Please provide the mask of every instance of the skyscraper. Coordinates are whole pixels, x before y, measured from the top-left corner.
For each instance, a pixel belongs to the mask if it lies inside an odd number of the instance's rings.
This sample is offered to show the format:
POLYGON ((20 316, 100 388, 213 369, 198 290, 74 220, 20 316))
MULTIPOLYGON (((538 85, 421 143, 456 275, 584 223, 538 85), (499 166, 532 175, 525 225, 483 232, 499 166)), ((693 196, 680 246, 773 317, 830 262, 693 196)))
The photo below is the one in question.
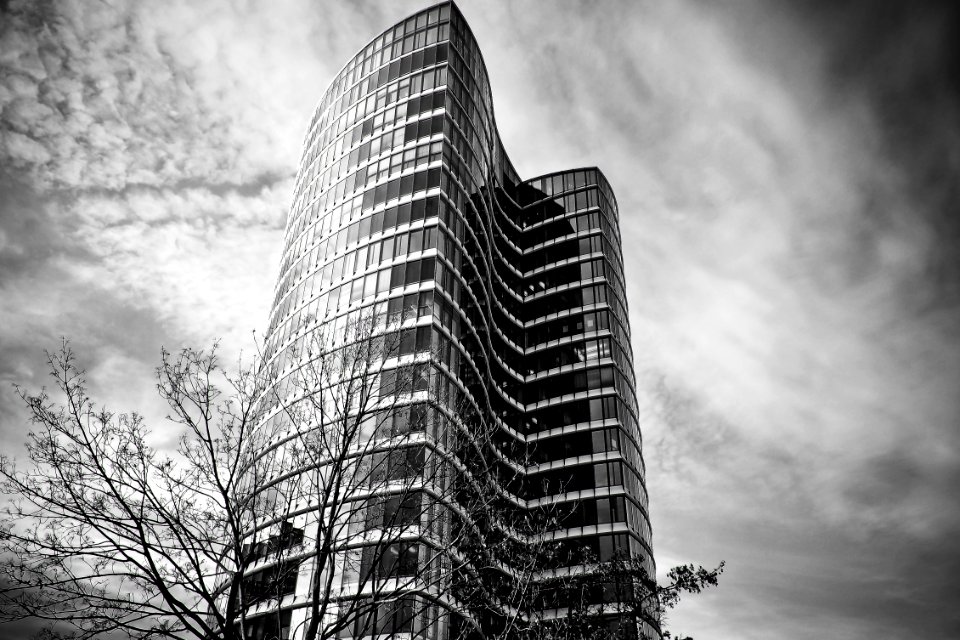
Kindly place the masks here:
MULTIPOLYGON (((389 408, 434 424, 423 437, 441 452, 444 417, 464 410, 496 434, 494 452, 517 478, 501 487, 515 509, 541 513, 550 504, 558 516, 548 536, 564 550, 541 572, 576 571, 619 554, 639 558, 654 576, 616 198, 603 175, 597 168, 581 168, 522 180, 511 165, 497 131, 488 76, 476 41, 456 5, 446 2, 417 13, 380 34, 348 61, 324 94, 310 122, 286 229, 281 267, 265 350, 273 368, 275 398, 266 422, 296 419, 283 412, 289 378, 308 358, 310 338, 364 312, 389 314, 412 309, 407 325, 416 337, 392 360, 417 357, 430 382, 410 391, 408 403, 389 408)), ((394 599, 369 615, 392 621, 342 629, 339 637, 395 632, 439 639, 467 626, 482 634, 486 622, 407 612, 394 599)), ((297 572, 283 582, 289 594, 257 610, 283 612, 248 625, 251 638, 272 631, 295 638, 306 628, 312 559, 304 554, 297 572)), ((309 499, 283 527, 298 542, 309 535, 309 499)), ((411 566, 425 566, 427 555, 443 552, 445 530, 436 546, 403 547, 411 566)), ((340 592, 349 593, 350 572, 341 566, 336 578, 340 592)), ((659 638, 654 618, 640 623, 641 633, 659 638)), ((442 607, 457 604, 445 596, 430 606, 442 607)), ((560 610, 560 603, 541 602, 543 608, 560 610)), ((615 596, 599 592, 598 603, 615 596)))

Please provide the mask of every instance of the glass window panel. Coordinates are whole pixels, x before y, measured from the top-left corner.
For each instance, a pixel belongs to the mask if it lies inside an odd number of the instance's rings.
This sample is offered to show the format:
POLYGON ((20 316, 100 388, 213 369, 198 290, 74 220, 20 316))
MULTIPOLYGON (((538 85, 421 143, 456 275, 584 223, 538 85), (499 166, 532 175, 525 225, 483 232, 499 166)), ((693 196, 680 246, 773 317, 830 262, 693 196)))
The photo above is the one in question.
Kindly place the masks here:
POLYGON ((607 463, 602 463, 593 466, 593 481, 595 487, 603 487, 607 486, 608 479, 607 474, 607 463))
POLYGON ((423 235, 422 231, 415 231, 410 234, 409 239, 409 252, 412 253, 421 251, 423 248, 423 235))
POLYGON ((397 257, 405 255, 408 253, 408 234, 399 234, 396 238, 393 257, 397 257))
POLYGON ((376 294, 377 284, 377 273, 372 274, 368 275, 363 279, 364 281, 363 297, 366 298, 372 296, 376 294))
POLYGON ((366 266, 370 266, 376 263, 380 262, 380 254, 381 244, 376 242, 368 246, 369 247, 366 266))
POLYGON ((406 270, 405 283, 414 283, 420 281, 421 269, 421 261, 415 259, 414 261, 408 262, 406 270))
POLYGON ((599 430, 591 432, 592 448, 592 453, 603 453, 606 449, 605 442, 606 440, 605 435, 603 430, 599 430))
POLYGON ((611 508, 610 501, 604 497, 596 501, 597 519, 597 523, 602 524, 611 522, 611 508))
POLYGON ((401 205, 398 211, 398 225, 406 224, 410 222, 411 218, 411 203, 406 203, 401 205))

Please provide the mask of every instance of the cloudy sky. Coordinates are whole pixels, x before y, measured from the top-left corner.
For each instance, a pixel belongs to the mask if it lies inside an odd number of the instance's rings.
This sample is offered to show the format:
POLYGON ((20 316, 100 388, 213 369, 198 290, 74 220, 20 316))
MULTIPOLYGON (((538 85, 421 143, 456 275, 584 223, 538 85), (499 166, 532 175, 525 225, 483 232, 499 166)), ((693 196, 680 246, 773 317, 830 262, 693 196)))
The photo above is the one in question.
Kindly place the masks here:
MULTIPOLYGON (((503 2, 465 0, 460 4, 479 41, 491 74, 498 124, 512 159, 523 176, 594 164, 607 174, 619 198, 658 565, 728 563, 720 588, 682 604, 670 626, 699 640, 960 638, 960 176, 960 14, 948 5, 864 2, 503 2)), ((81 355, 97 397, 116 410, 138 409, 154 417, 158 442, 168 439, 151 380, 161 347, 206 346, 219 337, 229 359, 250 348, 265 324, 302 137, 316 100, 345 61, 379 31, 425 5, 419 2, 227 1, 4 0, 0 13, 0 451, 18 453, 27 428, 11 384, 44 385, 44 355, 66 335, 81 355)))

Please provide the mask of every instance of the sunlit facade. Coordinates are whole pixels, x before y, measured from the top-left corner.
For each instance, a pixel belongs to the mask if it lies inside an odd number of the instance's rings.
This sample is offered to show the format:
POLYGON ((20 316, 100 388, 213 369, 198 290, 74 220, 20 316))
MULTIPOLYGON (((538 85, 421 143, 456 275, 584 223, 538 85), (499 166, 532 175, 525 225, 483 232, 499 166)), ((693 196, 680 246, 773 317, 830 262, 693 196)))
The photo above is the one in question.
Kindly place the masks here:
MULTIPOLYGON (((465 401, 510 443, 502 452, 526 451, 520 466, 521 480, 508 488, 519 507, 534 510, 559 502, 564 515, 552 537, 574 548, 589 547, 601 562, 620 552, 643 558, 654 576, 617 208, 612 190, 598 168, 580 168, 522 181, 506 155, 495 124, 490 86, 478 45, 457 6, 445 2, 418 13, 377 36, 345 65, 324 94, 309 125, 285 235, 281 267, 265 348, 282 399, 285 376, 294 369, 311 333, 360 308, 388 312, 415 308, 416 348, 430 353, 430 386, 422 401, 430 417, 465 401)), ((309 582, 308 562, 289 582, 289 597, 270 606, 284 610, 279 623, 252 624, 250 634, 296 637, 305 622, 304 594, 309 582)), ((415 618, 390 631, 429 639, 450 637, 450 624, 415 618)), ((650 637, 660 637, 654 622, 641 630, 650 637)))

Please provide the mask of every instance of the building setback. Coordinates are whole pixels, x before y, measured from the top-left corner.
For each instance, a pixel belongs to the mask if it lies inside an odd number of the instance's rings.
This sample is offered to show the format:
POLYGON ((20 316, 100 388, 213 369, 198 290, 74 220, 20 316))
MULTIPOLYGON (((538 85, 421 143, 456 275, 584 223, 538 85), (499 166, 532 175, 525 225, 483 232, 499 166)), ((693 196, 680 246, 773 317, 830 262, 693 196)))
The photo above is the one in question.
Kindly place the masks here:
MULTIPOLYGON (((362 312, 376 314, 415 310, 408 322, 417 336, 411 347, 429 367, 429 386, 410 395, 424 419, 435 424, 422 430, 433 447, 442 447, 443 416, 465 411, 496 433, 497 452, 517 476, 502 487, 516 509, 542 513, 549 507, 562 517, 548 536, 575 549, 588 548, 587 557, 570 553, 543 572, 626 554, 642 560, 649 574, 654 576, 617 207, 613 191, 598 168, 580 168, 522 181, 508 159, 496 128, 489 79, 477 44, 458 7, 444 2, 413 15, 375 38, 348 62, 323 95, 308 129, 285 235, 281 266, 265 348, 276 392, 264 422, 276 430, 288 416, 281 406, 290 393, 284 382, 304 359, 310 337, 362 312)), ((307 618, 311 570, 308 556, 284 586, 290 595, 257 606, 265 615, 248 623, 248 637, 301 637, 307 618)), ((456 619, 423 612, 402 620, 394 598, 389 628, 343 630, 340 638, 394 631, 424 638, 444 638, 473 624, 479 634, 489 621, 456 619)), ((436 546, 405 547, 421 567, 445 545, 436 546)), ((301 514, 288 523, 301 542, 310 518, 301 514)), ((349 593, 350 571, 340 568, 336 586, 349 593)), ((655 620, 640 624, 640 634, 659 638, 655 620)))

